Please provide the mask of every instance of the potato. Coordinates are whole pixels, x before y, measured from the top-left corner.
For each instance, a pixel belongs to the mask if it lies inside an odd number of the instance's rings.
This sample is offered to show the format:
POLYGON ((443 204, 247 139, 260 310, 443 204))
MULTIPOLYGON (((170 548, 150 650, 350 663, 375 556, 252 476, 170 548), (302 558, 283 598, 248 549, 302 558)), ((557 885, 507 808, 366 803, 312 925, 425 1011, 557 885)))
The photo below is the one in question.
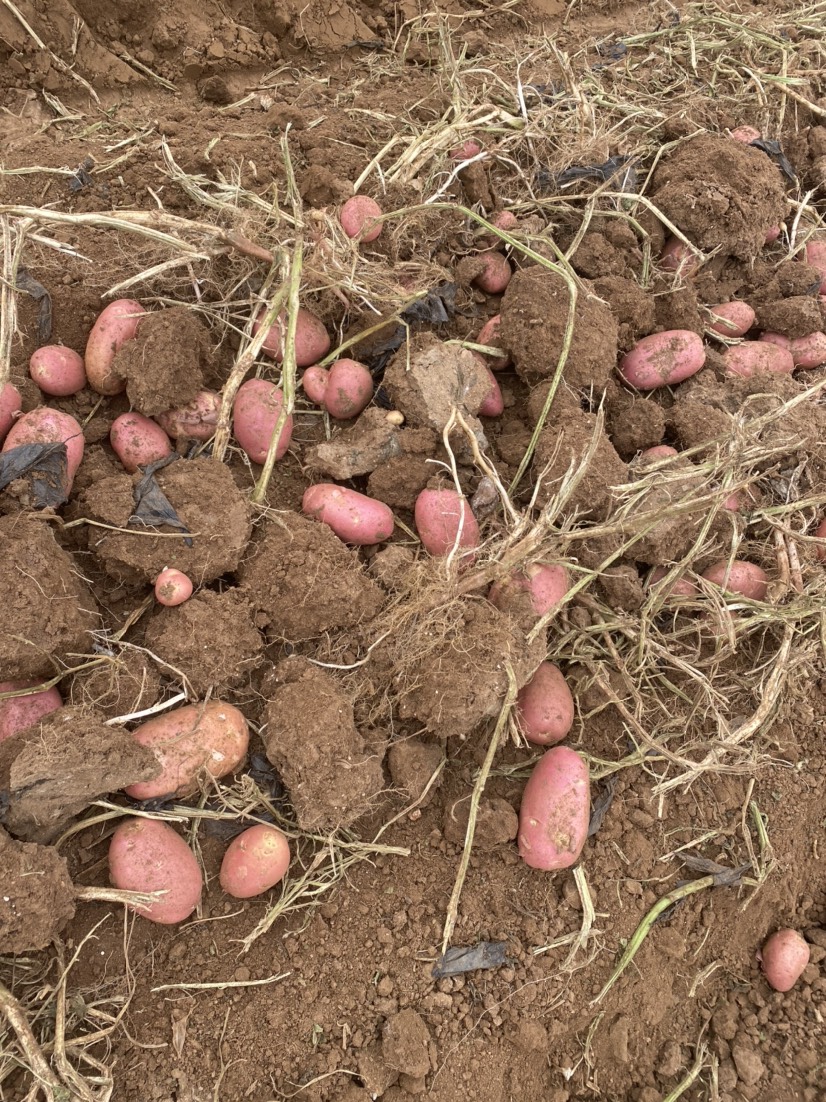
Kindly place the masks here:
MULTIPOLYGON (((330 338, 321 320, 305 308, 300 307, 297 316, 295 342, 295 354, 297 367, 305 367, 314 364, 330 351, 330 338)), ((261 349, 280 363, 283 359, 283 343, 286 333, 287 321, 286 314, 281 314, 269 330, 261 349)), ((255 335, 260 328, 260 321, 256 321, 252 328, 255 335)))
POLYGON ((480 533, 476 519, 466 498, 452 489, 436 490, 424 489, 417 497, 414 508, 415 525, 423 546, 432 556, 447 556, 458 543, 458 550, 474 549, 480 545, 480 533))
POLYGON ((528 742, 539 745, 552 745, 564 739, 571 729, 575 713, 574 700, 564 676, 557 666, 547 661, 541 663, 531 678, 518 693, 516 707, 516 722, 528 742))
POLYGON ((784 227, 780 225, 776 225, 769 228, 766 232, 764 240, 764 244, 769 244, 779 239, 784 227))
POLYGON ((638 457, 638 463, 643 464, 654 463, 660 460, 670 458, 679 454, 676 448, 666 445, 656 445, 641 451, 638 457))
POLYGON ((302 377, 302 385, 305 393, 309 400, 320 406, 324 406, 324 400, 329 380, 329 373, 325 368, 318 366, 311 366, 306 369, 302 377))
POLYGON ((176 607, 188 600, 193 591, 193 584, 189 577, 179 570, 166 567, 158 576, 154 585, 155 596, 158 603, 166 607, 176 607))
POLYGON ((790 373, 794 370, 794 362, 790 351, 773 343, 760 340, 756 341, 744 341, 727 349, 724 355, 725 367, 728 373, 750 378, 757 372, 790 373))
POLYGON ((810 239, 807 243, 805 249, 805 260, 807 264, 816 269, 821 273, 820 295, 826 295, 826 237, 810 239))
POLYGON ((165 893, 158 901, 146 907, 133 907, 136 913, 159 924, 169 925, 181 922, 192 914, 200 903, 203 885, 202 873, 196 857, 181 836, 170 826, 158 820, 130 817, 119 823, 112 836, 108 853, 110 881, 117 889, 144 892, 161 891, 165 893))
MULTIPOLYGON (((24 729, 35 724, 43 717, 61 707, 63 703, 59 692, 56 686, 42 692, 14 697, 0 701, 0 743, 24 729)), ((0 682, 0 694, 30 688, 42 682, 36 681, 12 681, 0 682)))
MULTIPOLYGON (((696 584, 686 577, 678 576, 674 581, 663 588, 664 595, 669 598, 675 596, 693 597, 697 595, 698 591, 696 584)), ((647 583, 649 588, 661 586, 665 577, 670 572, 670 567, 664 566, 658 566, 650 573, 647 583)))
POLYGON ((803 337, 791 339, 790 348, 795 367, 807 369, 818 367, 826 363, 826 333, 818 331, 803 337))
POLYGON ((791 351, 791 339, 779 333, 768 331, 764 331, 758 338, 759 342, 769 343, 786 350, 791 351))
POLYGON ((802 936, 795 930, 785 928, 778 930, 767 939, 759 954, 761 967, 768 983, 776 991, 787 992, 794 986, 808 965, 810 957, 810 948, 802 936))
POLYGON ((137 300, 121 299, 109 303, 97 318, 89 335, 84 356, 86 375, 90 387, 99 394, 112 395, 124 392, 127 381, 112 373, 112 365, 115 355, 124 344, 136 336, 140 320, 146 312, 137 300))
POLYGON ((246 756, 249 740, 247 723, 240 711, 231 705, 214 700, 205 703, 191 704, 152 718, 134 730, 132 736, 138 744, 151 748, 163 768, 157 778, 127 787, 124 792, 136 800, 146 800, 169 796, 182 797, 196 792, 198 775, 203 768, 213 777, 220 778, 237 769, 246 756))
POLYGON ((759 140, 762 136, 760 131, 749 125, 742 125, 729 132, 732 138, 744 144, 749 144, 754 141, 759 140))
POLYGON ((330 483, 321 483, 308 488, 303 495, 302 508, 304 513, 328 525, 342 541, 360 546, 378 544, 390 538, 395 524, 392 512, 386 504, 350 489, 330 483))
POLYGON ((29 364, 29 373, 31 378, 44 393, 54 396, 70 396, 82 390, 86 384, 86 373, 82 357, 73 350, 60 345, 47 345, 38 349, 32 354, 29 364))
POLYGON ((755 311, 747 303, 738 301, 729 302, 710 307, 712 322, 709 327, 711 331, 727 337, 736 338, 741 337, 753 327, 755 322, 755 311))
POLYGON ((527 591, 530 595, 532 608, 538 617, 544 616, 560 602, 570 587, 568 572, 565 567, 557 564, 532 563, 523 568, 515 568, 504 580, 493 583, 487 597, 495 606, 506 610, 510 594, 515 590, 527 591))
MULTIPOLYGON (((233 405, 233 433, 239 445, 252 462, 261 464, 265 462, 270 444, 283 405, 283 392, 271 382, 261 379, 250 379, 239 388, 233 405)), ((275 459, 281 459, 290 446, 293 428, 293 419, 291 414, 286 421, 278 441, 275 459)))
POLYGON ((490 389, 484 400, 479 407, 478 414, 484 417, 498 417, 504 412, 504 401, 497 379, 490 368, 487 364, 483 364, 490 380, 490 389))
POLYGON ((507 232, 514 230, 518 227, 518 220, 516 216, 513 212, 507 210, 503 210, 496 213, 490 220, 491 224, 498 229, 507 232))
POLYGON ((501 252, 493 250, 479 254, 479 258, 485 265, 483 271, 473 279, 473 283, 481 290, 487 294, 500 294, 504 292, 510 281, 513 272, 507 259, 501 252))
MULTIPOLYGON (((501 337, 500 333, 501 321, 501 315, 497 314, 489 319, 482 328, 473 343, 492 347, 501 348, 501 337)), ((486 356, 484 358, 487 365, 491 370, 496 371, 506 368, 511 362, 511 356, 506 354, 500 357, 486 356)))
POLYGON ((524 790, 519 817, 518 852, 529 867, 549 871, 570 867, 577 861, 587 838, 590 816, 590 779, 587 763, 583 757, 568 747, 556 746, 545 753, 534 768, 524 790))
POLYGON ((128 412, 117 417, 110 428, 110 444, 126 470, 131 473, 173 453, 173 449, 169 438, 161 426, 154 421, 136 412, 128 412))
POLYGON ((267 891, 280 882, 289 868, 290 854, 288 838, 279 830, 266 824, 258 824, 246 830, 231 841, 225 853, 220 870, 219 880, 223 891, 234 898, 248 899, 267 891))
POLYGON ((376 200, 366 195, 356 195, 347 200, 342 207, 339 214, 340 223, 346 235, 350 238, 358 238, 360 242, 369 243, 375 240, 380 236, 383 227, 381 222, 375 222, 382 217, 383 212, 376 200))
POLYGON ((188 439, 206 442, 215 434, 221 403, 220 395, 210 390, 200 390, 194 399, 187 405, 166 411, 157 415, 155 419, 161 427, 173 440, 188 439))
POLYGON ((815 545, 815 554, 820 561, 826 561, 826 518, 819 523, 813 534, 814 537, 824 541, 821 545, 815 545))
POLYGON ((22 401, 18 390, 10 383, 5 383, 0 389, 0 445, 2 443, 15 421, 22 408, 22 401))
POLYGON ((640 390, 649 390, 665 386, 672 386, 694 375, 704 366, 706 355, 702 339, 694 332, 687 330, 670 330, 645 337, 620 360, 619 372, 625 381, 640 390))
POLYGON ((37 443, 65 443, 67 451, 67 478, 66 495, 70 493, 72 483, 84 453, 84 439, 81 425, 70 415, 48 407, 38 407, 18 419, 7 434, 2 450, 7 451, 24 444, 37 443))
POLYGON ((449 155, 452 159, 461 161, 471 159, 479 154, 482 150, 482 145, 475 139, 467 139, 459 146, 455 147, 451 150, 449 155))
POLYGON ((759 601, 765 600, 768 590, 768 575, 757 564, 739 560, 730 561, 724 560, 710 566, 702 574, 703 578, 721 587, 727 592, 737 594, 752 600, 759 601))
POLYGON ((697 254, 678 238, 672 235, 667 238, 660 259, 660 267, 665 270, 677 272, 684 278, 690 278, 699 270, 700 262, 697 254))
POLYGON ((333 362, 329 370, 323 403, 329 414, 336 419, 347 420, 354 418, 368 405, 373 396, 373 378, 368 368, 355 360, 344 358, 333 362))

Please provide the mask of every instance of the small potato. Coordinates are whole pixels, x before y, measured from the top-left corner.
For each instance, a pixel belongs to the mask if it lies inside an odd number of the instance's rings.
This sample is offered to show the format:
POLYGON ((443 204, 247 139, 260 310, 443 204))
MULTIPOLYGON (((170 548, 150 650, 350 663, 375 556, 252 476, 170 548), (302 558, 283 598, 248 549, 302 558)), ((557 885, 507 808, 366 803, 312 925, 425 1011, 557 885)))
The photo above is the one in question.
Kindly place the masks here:
POLYGON ((66 495, 70 492, 72 483, 84 453, 84 439, 81 425, 70 415, 48 407, 38 407, 18 419, 7 435, 2 450, 7 451, 24 444, 39 443, 65 443, 67 451, 67 478, 66 495))
MULTIPOLYGON (((0 700, 0 742, 35 724, 46 715, 61 707, 63 703, 59 692, 55 686, 42 692, 0 700)), ((21 691, 41 683, 36 681, 12 681, 0 682, 0 694, 17 691, 21 691)))
POLYGON ((414 514, 416 528, 423 545, 431 556, 447 556, 458 542, 458 551, 479 547, 480 533, 476 519, 466 498, 451 490, 433 490, 425 489, 419 494, 415 503, 414 514))
POLYGON ((638 457, 638 463, 642 464, 653 463, 663 459, 670 458, 679 454, 676 448, 666 445, 656 445, 641 451, 638 457))
POLYGON ((329 370, 323 403, 329 414, 336 419, 347 420, 354 418, 366 408, 373 396, 373 378, 368 368, 355 360, 344 358, 333 362, 329 370))
POLYGON ((386 504, 350 489, 330 483, 321 483, 308 488, 303 495, 302 508, 304 513, 328 525, 342 541, 360 546, 374 545, 389 539, 393 532, 394 520, 392 512, 386 504))
POLYGON ((306 369, 302 377, 302 383, 304 391, 309 400, 320 406, 323 406, 329 379, 329 373, 325 368, 318 366, 311 366, 306 369))
POLYGON ((524 591, 530 594, 532 609, 538 617, 544 616, 560 603, 570 587, 568 572, 564 566, 556 564, 530 563, 524 569, 516 568, 505 578, 493 584, 488 594, 488 599, 498 608, 506 611, 510 596, 515 591, 524 591))
POLYGON ((782 373, 790 374, 794 369, 794 361, 790 351, 770 342, 760 340, 756 341, 746 341, 728 348, 724 355, 726 372, 748 378, 759 372, 782 373))
MULTIPOLYGON (((481 329, 474 343, 495 348, 502 348, 500 335, 501 315, 497 314, 489 319, 481 329)), ((494 371, 502 370, 510 364, 511 358, 508 353, 500 357, 484 356, 487 366, 494 371)))
POLYGON ((356 195, 347 200, 342 206, 339 216, 341 225, 346 235, 350 238, 358 238, 360 242, 369 243, 377 239, 382 231, 382 223, 375 220, 382 218, 383 211, 376 200, 366 195, 356 195))
POLYGON ((590 778, 586 760, 568 747, 556 746, 545 753, 534 768, 523 793, 519 819, 518 852, 529 867, 550 871, 569 867, 576 863, 586 842, 590 818, 590 778))
POLYGON ((806 941, 797 931, 786 928, 778 930, 767 939, 759 954, 762 970, 770 987, 779 992, 786 992, 792 989, 808 965, 810 957, 810 948, 806 941))
POLYGON ((18 390, 10 383, 5 383, 0 389, 0 445, 2 443, 15 421, 22 408, 22 401, 18 390))
MULTIPOLYGON (((261 464, 265 462, 272 437, 282 409, 283 393, 274 383, 261 379, 250 379, 241 386, 237 392, 233 408, 233 433, 239 445, 252 462, 261 464)), ((275 459, 281 459, 287 451, 291 443, 293 428, 293 419, 291 414, 287 419, 278 441, 275 459)))
POLYGON ((112 424, 110 431, 110 444, 126 470, 132 473, 172 454, 173 449, 169 438, 161 426, 154 421, 136 412, 130 412, 119 415, 112 424))
POLYGON ((523 688, 518 692, 516 707, 517 724, 528 742, 538 745, 552 745, 564 739, 571 729, 575 712, 574 700, 564 676, 557 666, 549 662, 543 662, 523 688))
POLYGON ((504 292, 508 285, 512 276, 512 270, 506 257, 498 251, 489 251, 479 255, 485 266, 482 272, 474 278, 473 283, 481 290, 487 294, 500 294, 504 292))
POLYGON ((258 824, 246 830, 231 841, 224 855, 219 876, 220 885, 227 894, 238 899, 248 899, 267 891, 281 881, 289 868, 290 854, 288 838, 279 830, 266 824, 258 824))
POLYGON ((44 393, 54 396, 70 396, 82 390, 86 384, 86 373, 82 357, 72 349, 59 345, 47 345, 36 350, 30 357, 29 368, 30 377, 44 393))
POLYGON ((768 575, 758 565, 745 561, 735 560, 731 562, 725 560, 714 564, 703 572, 702 578, 722 587, 727 592, 734 593, 755 601, 764 601, 768 591, 768 575))
POLYGON ((506 209, 495 214, 490 220, 492 225, 498 229, 507 232, 511 231, 517 228, 519 224, 516 215, 506 209))
POLYGON ((87 379, 90 387, 99 394, 112 395, 124 392, 127 381, 112 373, 112 365, 115 355, 126 342, 136 337, 140 321, 146 312, 141 304, 134 300, 122 299, 109 303, 98 317, 88 337, 84 359, 87 379))
POLYGON ((823 541, 822 545, 815 545, 815 554, 820 561, 826 561, 826 518, 819 523, 813 534, 814 537, 823 541))
POLYGON ((184 797, 196 791, 198 774, 204 770, 213 777, 220 778, 237 769, 246 756, 249 739, 247 723, 240 711, 231 705, 216 700, 188 705, 148 720, 133 731, 132 736, 138 744, 151 748, 163 768, 160 775, 154 779, 129 786, 123 791, 136 800, 146 800, 169 796, 184 797))
POLYGON ((670 236, 666 242, 660 257, 660 267, 665 270, 677 272, 684 278, 690 278, 699 270, 700 262, 696 254, 684 243, 674 236, 670 236))
MULTIPOLYGON (((296 323, 295 344, 296 363, 298 367, 305 367, 315 364, 326 356, 330 349, 330 338, 321 320, 302 306, 298 311, 296 323)), ((283 344, 287 328, 287 316, 282 313, 269 330, 262 346, 262 350, 271 356, 280 364, 283 359, 283 344)), ((253 334, 257 334, 261 323, 257 320, 253 327, 253 334)))
POLYGON ((201 870, 196 857, 181 836, 170 826, 158 820, 130 817, 120 823, 112 834, 108 855, 110 881, 117 889, 144 892, 165 892, 158 901, 146 907, 133 907, 136 913, 156 923, 169 925, 181 922, 192 914, 200 903, 203 886, 201 870))
POLYGON ((172 440, 187 439, 206 442, 213 436, 216 430, 221 403, 220 395, 210 390, 201 390, 192 401, 185 406, 169 410, 157 415, 155 420, 172 440))
POLYGON ((790 343, 790 350, 796 368, 808 369, 818 367, 826 363, 826 333, 818 331, 799 338, 792 339, 790 343))
POLYGON ((487 417, 500 417, 504 410, 504 400, 497 380, 491 369, 485 364, 485 369, 490 379, 490 389, 486 397, 479 407, 478 412, 480 416, 487 417))
POLYGON ((761 139, 762 135, 759 130, 749 125, 741 125, 730 132, 732 138, 744 144, 749 144, 757 140, 761 139))
POLYGON ((166 607, 176 607, 188 600, 193 591, 193 584, 189 577, 179 570, 172 568, 165 568, 157 577, 154 587, 155 596, 158 603, 166 607))
MULTIPOLYGON (((697 586, 688 578, 680 576, 664 588, 664 595, 669 598, 673 596, 688 597, 696 596, 698 592, 697 586)), ((665 566, 658 566, 650 573, 647 584, 650 589, 662 585, 664 579, 669 572, 670 568, 665 566)))
POLYGON ((451 159, 462 161, 471 159, 479 154, 482 150, 482 145, 475 139, 468 139, 459 146, 453 148, 450 152, 451 159))
POLYGON ((702 339, 694 332, 687 330, 670 330, 644 337, 620 362, 619 372, 625 381, 640 390, 649 390, 674 385, 694 375, 704 366, 706 355, 702 339))
POLYGON ((753 327, 755 322, 755 311, 746 302, 732 301, 711 307, 712 323, 708 328, 713 332, 728 337, 734 338, 741 337, 753 327))
POLYGON ((783 230, 783 226, 777 225, 769 228, 766 232, 764 240, 764 244, 768 245, 779 239, 783 230))

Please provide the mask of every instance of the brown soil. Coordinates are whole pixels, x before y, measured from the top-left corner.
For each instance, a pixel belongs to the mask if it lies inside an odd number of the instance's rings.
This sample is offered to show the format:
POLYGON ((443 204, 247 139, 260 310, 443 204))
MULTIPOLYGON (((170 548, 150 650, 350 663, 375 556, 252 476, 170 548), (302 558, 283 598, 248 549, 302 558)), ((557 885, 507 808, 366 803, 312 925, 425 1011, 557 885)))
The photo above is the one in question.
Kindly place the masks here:
POLYGON ((149 417, 189 403, 203 386, 204 374, 202 368, 209 361, 209 346, 205 327, 190 310, 181 307, 158 311, 142 319, 136 339, 125 344, 114 357, 112 371, 126 381, 126 392, 133 408, 149 417))

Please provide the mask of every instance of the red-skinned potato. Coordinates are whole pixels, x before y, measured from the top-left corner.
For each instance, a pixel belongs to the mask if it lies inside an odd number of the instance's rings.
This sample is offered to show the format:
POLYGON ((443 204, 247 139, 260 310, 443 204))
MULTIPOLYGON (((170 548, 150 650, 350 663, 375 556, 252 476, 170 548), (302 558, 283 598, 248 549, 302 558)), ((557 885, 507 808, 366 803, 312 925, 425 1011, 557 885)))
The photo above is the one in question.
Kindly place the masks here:
POLYGON ((784 928, 777 931, 769 937, 762 947, 759 956, 762 970, 770 987, 779 992, 786 992, 792 989, 808 965, 810 957, 810 948, 804 938, 795 930, 784 928))
POLYGON ((172 454, 173 448, 168 436, 158 423, 136 412, 128 412, 117 417, 110 428, 110 444, 124 467, 130 474, 137 470, 172 454))
MULTIPOLYGON (((252 462, 260 464, 265 462, 271 439, 280 415, 283 402, 283 392, 274 384, 262 379, 250 379, 241 386, 237 392, 233 408, 233 433, 239 445, 252 462)), ((291 414, 287 419, 278 441, 275 459, 281 459, 288 449, 292 438, 293 419, 291 414)))
MULTIPOLYGON (((35 724, 46 715, 61 707, 63 703, 59 692, 55 686, 42 692, 0 700, 0 743, 24 729, 35 724)), ((0 694, 28 689, 40 683, 36 681, 0 681, 0 694)))
POLYGON ((818 331, 802 337, 792 339, 790 343, 790 350, 796 368, 808 369, 818 367, 826 363, 826 333, 818 331))
POLYGON ((65 443, 67 451, 67 478, 66 495, 70 492, 72 483, 83 456, 84 448, 84 438, 80 424, 70 415, 48 407, 39 407, 20 417, 7 434, 2 450, 7 451, 25 444, 36 443, 65 443))
POLYGON ((206 442, 215 434, 221 403, 220 395, 210 390, 201 390, 191 402, 184 406, 169 410, 157 415, 155 420, 172 440, 189 439, 206 442))
MULTIPOLYGON (((330 338, 321 320, 305 308, 301 307, 298 311, 296 322, 295 347, 296 364, 299 368, 312 365, 324 358, 330 349, 330 338)), ((263 343, 262 350, 280 363, 283 359, 283 342, 286 334, 287 318, 283 313, 270 328, 263 343)), ((260 328, 260 319, 253 324, 253 334, 257 334, 260 328)), ((263 312, 258 317, 263 320, 263 312)))
POLYGON ((818 270, 821 274, 821 278, 820 295, 826 295, 826 238, 813 238, 808 241, 805 248, 805 260, 808 265, 818 270))
POLYGON ((508 232, 517 228, 519 223, 517 217, 512 211, 503 210, 496 213, 491 220, 491 224, 496 228, 505 232, 508 232))
POLYGON ((146 906, 131 907, 136 913, 159 924, 169 925, 181 922, 192 914, 200 902, 203 885, 201 869, 195 856, 181 836, 170 826, 158 820, 133 817, 120 822, 112 835, 108 855, 110 881, 117 889, 144 892, 165 892, 158 901, 146 906))
POLYGON ((15 421, 22 408, 22 401, 18 390, 10 383, 5 383, 0 389, 0 445, 2 443, 15 421))
POLYGON ((98 317, 88 337, 84 358, 86 375, 90 387, 98 393, 109 396, 124 392, 127 381, 112 373, 112 365, 115 355, 124 344, 136 336, 141 319, 146 312, 141 304, 134 300, 120 299, 108 304, 98 317))
POLYGON ((640 390, 647 390, 674 385, 694 375, 704 366, 706 355, 702 339, 692 330, 670 330, 645 337, 620 360, 619 372, 625 381, 640 390))
MULTIPOLYGON (((474 343, 495 348, 501 348, 501 338, 500 334, 501 320, 501 315, 497 314, 489 319, 481 329, 474 343)), ((485 361, 490 370, 497 371, 506 368, 511 362, 511 356, 507 354, 500 357, 484 356, 485 361)))
POLYGON ((791 339, 779 333, 769 331, 765 331, 758 337, 758 341, 771 344, 784 350, 791 351, 791 339))
POLYGON ((29 374, 41 391, 52 396, 69 396, 81 391, 86 384, 86 374, 82 357, 72 349, 59 345, 47 345, 38 349, 32 354, 29 364, 29 374))
POLYGON ((484 364, 485 369, 490 379, 490 389, 486 397, 479 407, 478 414, 484 417, 498 417, 504 412, 504 400, 497 379, 488 365, 484 364))
POLYGON ((696 254, 684 243, 674 236, 670 236, 665 243, 660 259, 660 267, 668 271, 679 272, 684 279, 695 275, 699 268, 699 260, 696 254))
POLYGON ((394 522, 392 510, 384 503, 352 490, 330 483, 320 483, 308 488, 303 495, 302 508, 304 513, 328 525, 342 541, 360 546, 374 545, 389 539, 393 532, 394 522))
POLYGON ((534 768, 523 793, 519 817, 518 851, 521 857, 530 867, 547 871, 568 868, 577 862, 586 841, 590 819, 590 779, 587 763, 582 756, 565 746, 556 746, 545 753, 534 768))
POLYGON ((185 706, 155 717, 142 724, 131 734, 136 742, 151 749, 162 766, 161 774, 152 780, 131 785, 123 791, 135 799, 145 800, 174 795, 178 797, 189 795, 197 789, 197 778, 202 769, 218 779, 237 769, 246 756, 249 739, 247 723, 240 710, 219 700, 185 706))
POLYGON ((739 560, 731 561, 725 560, 714 564, 703 572, 702 577, 729 592, 757 601, 765 600, 768 590, 769 576, 756 564, 739 560))
POLYGON ((762 136, 759 130, 749 125, 744 124, 736 128, 730 132, 733 139, 745 144, 749 144, 754 141, 759 140, 762 136))
POLYGON ((764 244, 769 244, 779 239, 783 230, 783 226, 779 225, 776 225, 769 228, 766 232, 764 240, 764 244))
POLYGON ((467 139, 459 146, 453 148, 450 152, 451 159, 462 161, 471 159, 479 154, 482 150, 482 145, 475 139, 467 139))
POLYGON ((709 327, 710 331, 726 337, 734 338, 743 337, 754 325, 756 316, 754 310, 747 303, 739 301, 733 301, 710 307, 711 321, 709 327))
POLYGON ((815 554, 820 561, 826 561, 826 518, 819 523, 813 534, 815 538, 825 541, 820 545, 815 545, 815 554))
MULTIPOLYGON (((674 581, 664 587, 664 595, 668 597, 677 596, 692 597, 698 594, 698 589, 696 584, 686 577, 678 576, 674 581)), ((664 566, 657 566, 650 574, 648 580, 648 587, 653 588, 662 585, 671 568, 664 566)))
POLYGON ((466 498, 453 490, 433 490, 425 489, 419 494, 415 503, 414 514, 416 528, 423 545, 430 555, 438 557, 448 555, 457 543, 459 552, 474 549, 479 546, 480 534, 476 519, 466 498))
POLYGON ((473 283, 481 290, 487 294, 500 294, 504 292, 508 285, 512 276, 512 270, 506 257, 498 251, 490 251, 479 254, 479 259, 483 261, 484 265, 482 272, 473 279, 473 283))
POLYGON ((336 419, 347 420, 354 418, 367 407, 373 396, 373 380, 369 369, 364 365, 352 359, 344 358, 333 362, 329 370, 323 403, 329 414, 336 419))
POLYGON ((193 584, 189 577, 180 570, 173 568, 165 568, 158 576, 154 585, 154 591, 157 602, 166 607, 176 607, 186 602, 193 593, 193 584))
POLYGON ((557 564, 532 563, 523 568, 515 568, 506 578, 493 584, 488 594, 488 598, 495 606, 504 610, 507 608, 509 596, 512 591, 526 591, 530 594, 532 609, 538 617, 544 616, 560 602, 570 587, 568 573, 565 567, 557 564))
POLYGON ((528 742, 538 745, 553 745, 566 737, 572 727, 575 711, 574 700, 564 676, 557 666, 549 662, 543 662, 518 694, 516 708, 517 724, 528 742))
POLYGON ((760 340, 756 341, 744 341, 737 345, 731 346, 724 352, 725 368, 728 373, 745 377, 750 377, 759 372, 780 373, 790 374, 794 369, 794 361, 790 351, 772 342, 760 340))
POLYGON ((240 899, 248 899, 267 891, 281 881, 289 868, 290 854, 288 838, 279 830, 266 824, 256 824, 233 839, 226 850, 222 863, 219 878, 222 889, 230 896, 240 899))
POLYGON ((638 462, 644 464, 649 463, 653 463, 662 459, 670 458, 679 454, 676 448, 666 445, 656 445, 641 451, 638 457, 638 462))
POLYGON ((302 386, 308 399, 318 405, 323 407, 330 373, 324 368, 319 366, 311 366, 306 369, 302 377, 302 386))
POLYGON ((375 222, 382 217, 383 212, 376 200, 369 196, 363 195, 356 195, 347 200, 343 205, 340 211, 339 217, 342 228, 347 236, 352 239, 356 238, 363 243, 369 243, 377 239, 382 231, 382 222, 375 222))

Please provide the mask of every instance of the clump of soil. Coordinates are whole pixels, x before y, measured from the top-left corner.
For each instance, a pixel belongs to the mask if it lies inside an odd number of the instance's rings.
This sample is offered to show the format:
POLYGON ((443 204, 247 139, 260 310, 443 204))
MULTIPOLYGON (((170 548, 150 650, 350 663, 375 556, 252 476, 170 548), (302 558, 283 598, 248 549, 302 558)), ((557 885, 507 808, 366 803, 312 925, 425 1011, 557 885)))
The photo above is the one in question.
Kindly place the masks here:
MULTIPOLYGON (((499 797, 485 797, 479 802, 473 846, 486 851, 516 839, 518 831, 518 815, 510 803, 499 797)), ((446 840, 457 846, 464 846, 470 811, 470 796, 465 796, 447 805, 443 822, 443 834, 446 840)))
POLYGON ((692 513, 687 511, 673 512, 674 507, 681 503, 688 503, 702 492, 704 478, 690 461, 682 461, 646 474, 645 465, 635 465, 634 474, 645 476, 649 486, 635 497, 623 520, 622 528, 626 539, 639 534, 630 556, 640 562, 654 566, 678 560, 691 546, 706 518, 705 510, 692 513), (657 515, 671 509, 671 513, 657 520, 657 515))
POLYGON ((148 417, 188 404, 204 385, 204 372, 209 366, 210 349, 206 328, 193 311, 184 307, 173 307, 148 314, 141 320, 136 337, 123 345, 114 358, 112 371, 127 381, 126 391, 133 408, 148 417))
POLYGON ((661 444, 666 426, 666 416, 662 407, 654 399, 639 397, 617 386, 613 386, 607 391, 606 412, 606 427, 612 443, 618 454, 624 459, 631 459, 638 451, 661 444))
POLYGON ((5 680, 47 677, 66 667, 70 654, 87 654, 91 649, 93 632, 100 624, 94 599, 86 583, 79 574, 71 557, 59 546, 47 522, 21 517, 0 517, 0 620, 0 669, 5 680))
POLYGON ((432 1042, 428 1028, 422 1017, 414 1009, 405 1009, 389 1018, 385 1024, 382 1036, 382 1055, 387 1066, 399 1072, 401 1076, 416 1080, 423 1078, 431 1069, 430 1047, 432 1042))
POLYGON ((263 640, 253 621, 253 609, 246 597, 238 589, 228 589, 221 593, 203 590, 178 607, 158 609, 149 623, 146 633, 146 646, 162 660, 185 675, 196 695, 202 697, 210 688, 219 696, 228 690, 247 685, 251 674, 263 661, 263 640))
POLYGON ((325 524, 291 513, 277 515, 262 525, 252 543, 251 552, 238 571, 242 588, 256 612, 256 624, 272 639, 285 639, 293 642, 314 638, 331 629, 343 629, 373 618, 384 599, 381 590, 365 573, 355 553, 347 548, 325 524))
POLYGON ((756 310, 756 324, 760 329, 779 333, 789 338, 802 337, 822 329, 824 322, 822 309, 817 297, 802 295, 797 295, 782 299, 759 304, 756 310))
POLYGON ((162 690, 161 679, 154 663, 145 654, 129 649, 123 649, 120 654, 114 655, 97 668, 76 674, 72 679, 69 691, 69 702, 87 709, 94 709, 107 719, 130 714, 149 708, 160 699, 162 690))
MULTIPOLYGON (((175 462, 157 472, 155 480, 191 534, 191 548, 179 535, 174 538, 151 535, 141 524, 123 532, 90 528, 89 547, 108 574, 124 584, 152 583, 165 566, 173 564, 189 576, 197 586, 236 570, 251 533, 249 504, 236 485, 228 468, 216 460, 201 458, 175 462)), ((76 509, 78 514, 119 529, 125 529, 134 509, 133 488, 141 477, 119 474, 94 484, 80 496, 76 509)), ((161 531, 174 532, 162 525, 161 531)))
MULTIPOLYGON (((372 472, 368 481, 368 494, 384 502, 392 508, 413 510, 418 495, 427 485, 434 473, 434 465, 431 460, 444 454, 444 449, 434 433, 426 429, 405 429, 400 434, 399 439, 403 454, 379 466, 372 472)), ((456 451, 462 452, 463 442, 458 443, 454 436, 452 445, 456 451)))
POLYGON ((310 466, 334 479, 344 481, 359 475, 367 474, 401 454, 400 434, 398 428, 388 420, 386 411, 373 406, 364 411, 354 424, 334 434, 333 438, 307 450, 307 461, 310 466))
POLYGON ((633 280, 620 276, 605 276, 594 281, 593 289, 598 296, 607 301, 618 324, 618 349, 626 352, 640 339, 654 331, 656 324, 655 300, 649 295, 633 280))
POLYGON ((381 763, 383 753, 367 743, 355 725, 352 703, 337 681, 329 674, 296 657, 283 662, 274 672, 274 681, 279 685, 271 692, 262 734, 268 758, 278 771, 287 789, 300 827, 312 831, 331 831, 351 824, 365 812, 385 784, 381 763))
MULTIPOLYGON (((443 758, 442 750, 438 745, 412 737, 392 743, 387 756, 388 766, 393 785, 404 793, 410 802, 419 800, 443 758)), ((441 776, 434 783, 420 806, 426 806, 432 799, 434 793, 441 783, 441 776)))
POLYGON ((51 847, 14 840, 0 826, 0 865, 3 871, 3 887, 0 893, 0 955, 17 954, 46 948, 75 914, 75 893, 69 874, 67 860, 51 847))
POLYGON ((151 779, 160 772, 160 764, 151 751, 137 744, 126 730, 105 726, 101 714, 71 705, 50 713, 37 724, 0 743, 0 789, 6 793, 8 802, 4 822, 11 833, 28 841, 50 842, 69 821, 96 799, 132 784, 151 779))

